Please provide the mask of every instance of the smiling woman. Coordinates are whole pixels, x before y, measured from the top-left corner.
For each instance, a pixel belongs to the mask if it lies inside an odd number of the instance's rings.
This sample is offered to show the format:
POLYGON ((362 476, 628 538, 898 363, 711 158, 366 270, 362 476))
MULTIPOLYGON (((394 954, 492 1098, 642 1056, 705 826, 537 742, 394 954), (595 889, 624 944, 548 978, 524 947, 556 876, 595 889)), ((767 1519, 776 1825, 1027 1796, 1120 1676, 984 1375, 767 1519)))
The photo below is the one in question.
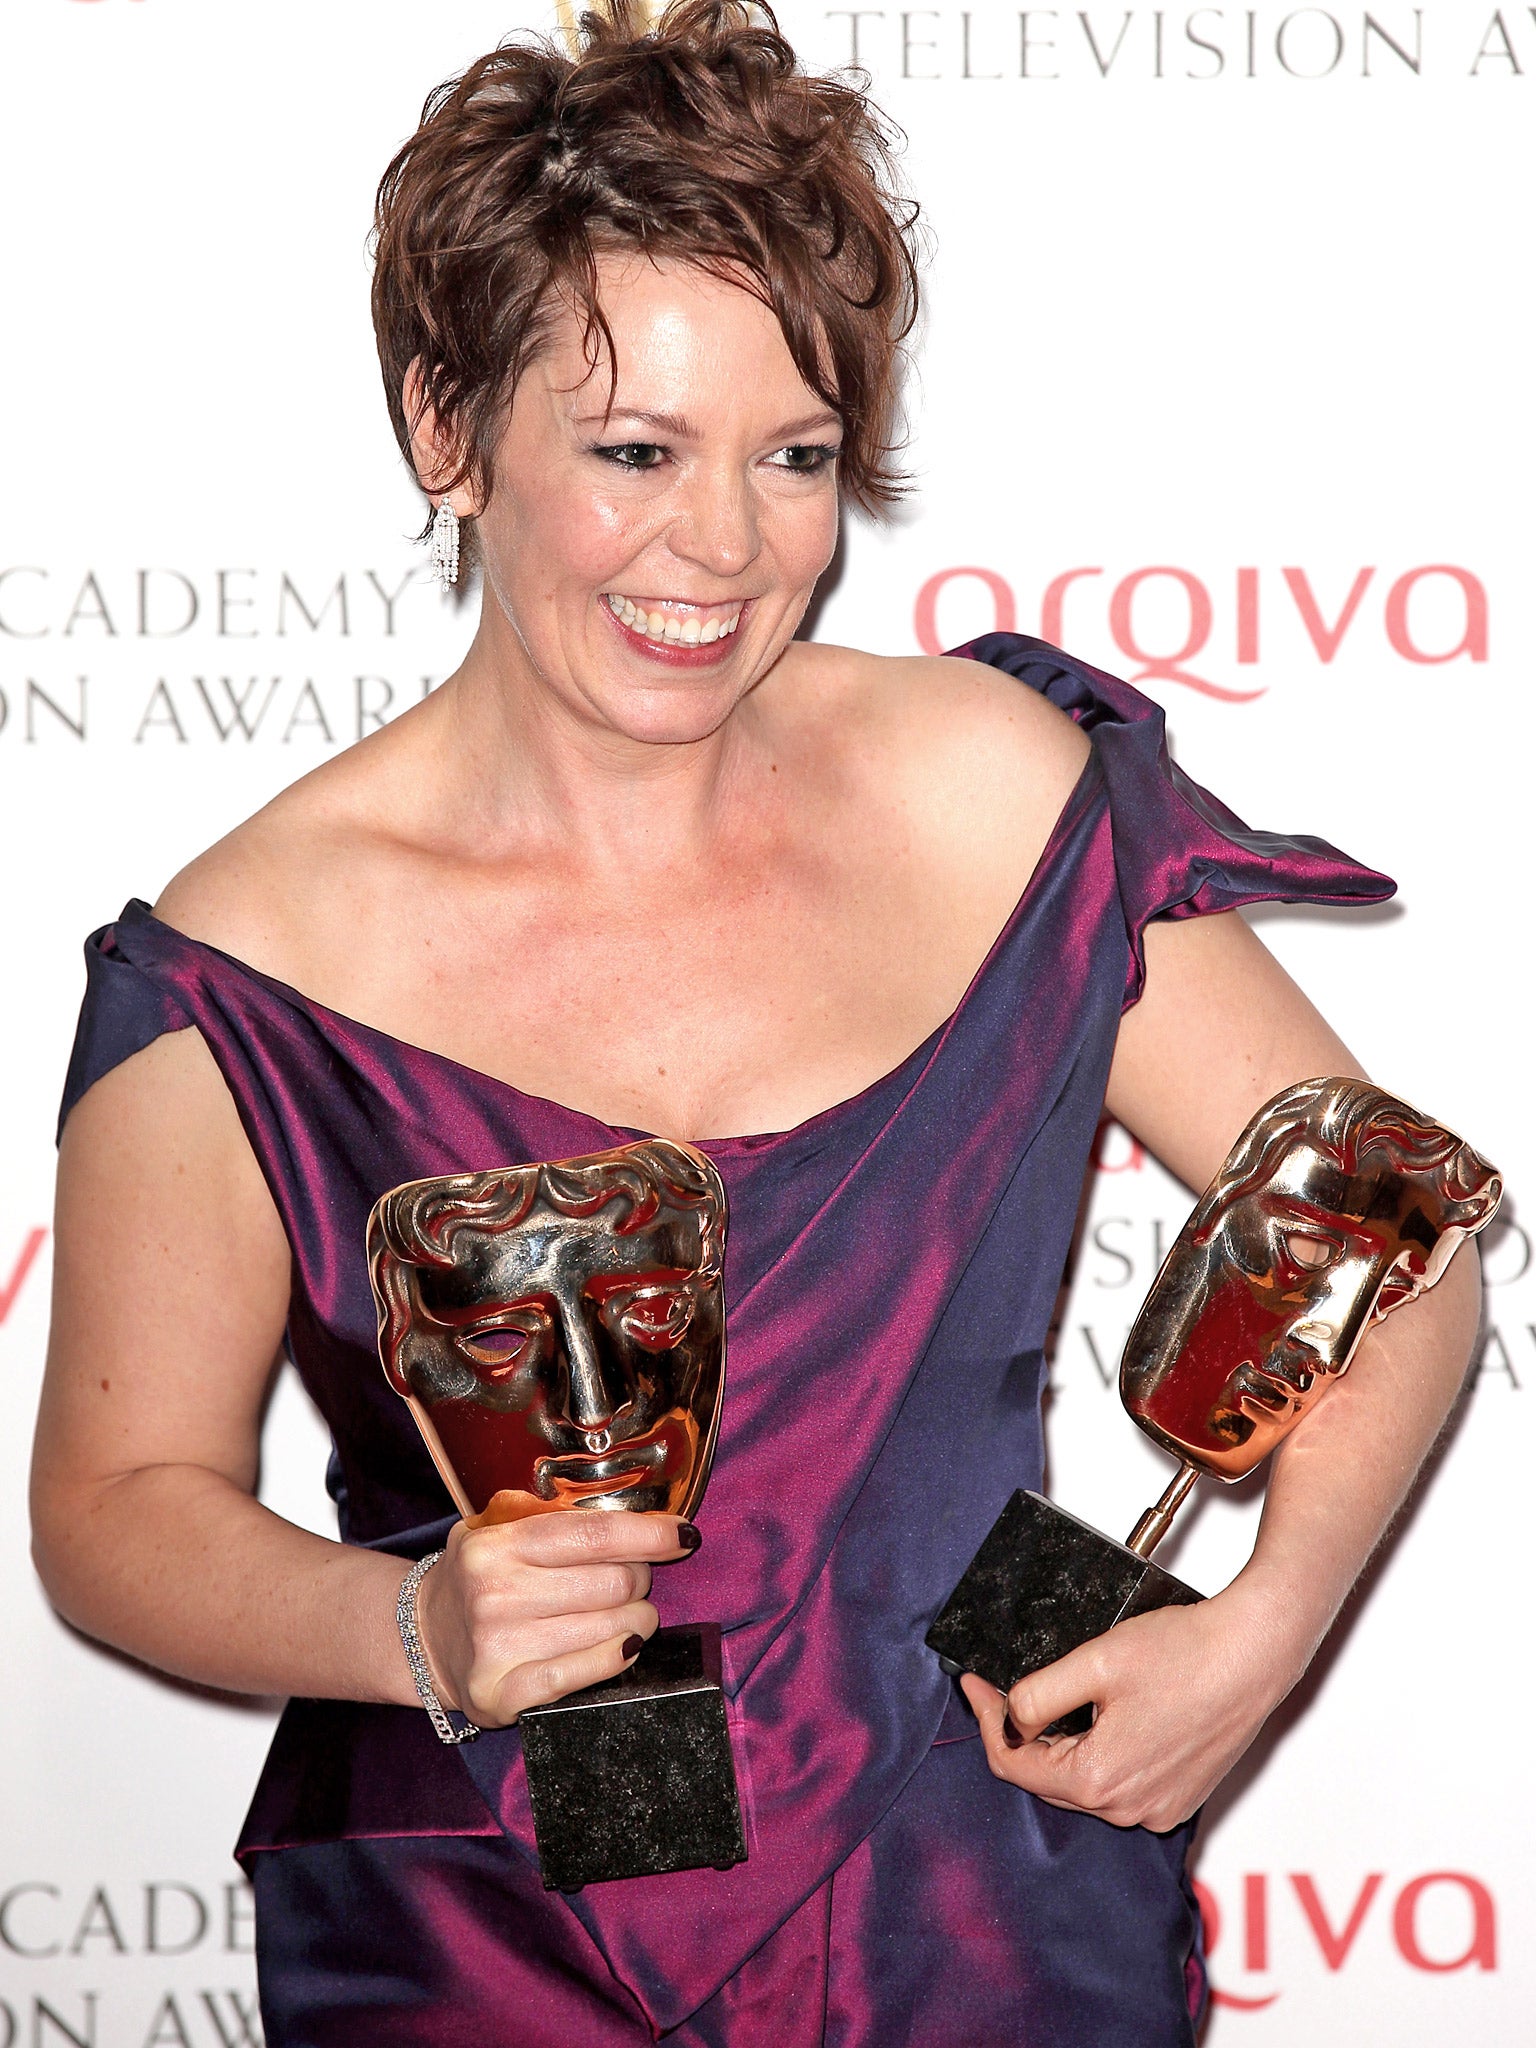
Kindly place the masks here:
MULTIPOLYGON (((529 661, 566 712, 642 742, 698 742, 719 729, 751 680, 783 653, 836 546, 843 421, 801 381, 773 310, 740 282, 676 259, 607 250, 594 258, 604 332, 599 336, 557 298, 540 348, 517 381, 497 441, 495 490, 462 481, 442 494, 458 516, 474 522, 486 585, 497 601, 484 612, 479 652, 498 674, 529 661)), ((452 467, 460 429, 425 397, 427 379, 414 363, 406 369, 417 468, 432 484, 452 467)))
POLYGON ((1232 910, 1254 900, 1377 901, 1392 885, 1319 841, 1254 833, 1170 765, 1155 705, 1044 643, 996 634, 946 659, 887 659, 796 638, 847 503, 891 497, 899 351, 915 310, 911 206, 895 192, 885 127, 855 84, 807 76, 763 9, 683 0, 651 27, 623 0, 562 50, 513 42, 438 91, 380 188, 375 307, 388 406, 441 533, 465 523, 483 574, 478 630, 460 670, 433 696, 294 786, 94 938, 61 1138, 54 1329, 34 1466, 36 1557, 54 1603, 80 1627, 163 1669, 223 1688, 293 1695, 240 1845, 256 1886, 263 2021, 271 2048, 447 2043, 713 2048, 1188 2045, 1204 1998, 1198 1919, 1183 1870, 1193 1814, 1301 1674, 1442 1420, 1476 1320, 1468 1261, 1386 1326, 1279 1450, 1253 1561, 1214 1599, 1128 1621, 1001 1696, 970 1675, 954 1688, 922 1638, 1005 1499, 1041 1476, 1045 1351, 1080 1189, 1104 1106, 1189 1183, 1206 1182, 1258 1105, 1304 1077, 1358 1069, 1232 910), (719 1621, 750 1855, 744 1864, 595 1884, 570 1901, 539 1886, 518 1720, 630 1668, 662 1619, 719 1621), (464 1441, 520 1444, 526 1502, 577 1508, 471 1527, 380 1368, 366 1232, 376 1202, 426 1181, 525 1194, 559 1161, 536 1229, 482 1233, 498 1307, 458 1299, 389 1204, 427 1352, 409 1359, 387 1315, 384 1356, 417 1407, 471 1406, 464 1441), (664 1227, 623 1209, 600 1267, 574 1167, 686 1142, 731 1209, 722 1287, 731 1359, 700 1527, 666 1460, 715 1427, 717 1385, 690 1358, 720 1335, 719 1241, 685 1203, 664 1227), (339 1543, 291 1527, 254 1499, 263 1399, 284 1344, 332 1429, 339 1543), (659 1479, 650 1512, 590 1512, 624 1460, 659 1479), (1088 1734, 1046 1739, 1058 1713, 1094 1702, 1088 1734), (448 1748, 446 1705, 483 1732, 448 1748))

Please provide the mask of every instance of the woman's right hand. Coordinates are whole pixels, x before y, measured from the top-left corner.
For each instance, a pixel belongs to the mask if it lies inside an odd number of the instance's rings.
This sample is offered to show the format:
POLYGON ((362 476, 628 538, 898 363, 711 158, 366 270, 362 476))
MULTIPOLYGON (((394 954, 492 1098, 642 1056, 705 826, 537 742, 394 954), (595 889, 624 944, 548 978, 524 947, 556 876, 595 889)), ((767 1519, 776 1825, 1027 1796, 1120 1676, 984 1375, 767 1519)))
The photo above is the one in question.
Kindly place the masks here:
POLYGON ((524 1711, 616 1675, 631 1663, 660 1620, 648 1597, 652 1563, 673 1562, 698 1547, 697 1531, 677 1517, 652 1513, 562 1510, 490 1526, 454 1525, 441 1561, 420 1581, 417 1622, 435 1687, 442 1701, 485 1728, 512 1725, 524 1711))

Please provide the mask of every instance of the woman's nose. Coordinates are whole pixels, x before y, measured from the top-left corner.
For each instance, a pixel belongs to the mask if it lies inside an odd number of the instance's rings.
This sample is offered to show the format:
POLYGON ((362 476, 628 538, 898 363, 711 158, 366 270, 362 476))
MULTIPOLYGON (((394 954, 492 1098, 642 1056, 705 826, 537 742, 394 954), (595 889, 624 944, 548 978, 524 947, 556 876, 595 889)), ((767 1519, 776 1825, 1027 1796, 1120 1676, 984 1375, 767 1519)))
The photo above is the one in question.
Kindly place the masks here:
POLYGON ((753 563, 761 547, 756 504, 748 481, 737 469, 700 468, 684 485, 684 500, 668 540, 675 554, 723 578, 739 576, 753 563))

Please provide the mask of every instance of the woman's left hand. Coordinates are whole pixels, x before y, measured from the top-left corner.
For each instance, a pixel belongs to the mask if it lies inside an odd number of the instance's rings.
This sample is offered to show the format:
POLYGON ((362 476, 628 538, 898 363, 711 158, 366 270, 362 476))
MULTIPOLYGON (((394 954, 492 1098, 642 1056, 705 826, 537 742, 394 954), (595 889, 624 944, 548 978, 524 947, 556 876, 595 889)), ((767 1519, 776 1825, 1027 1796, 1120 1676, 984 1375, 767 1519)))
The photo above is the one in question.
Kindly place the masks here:
POLYGON ((1127 1621, 1016 1684, 1006 1698, 973 1674, 960 1681, 977 1717, 993 1774, 1059 1807, 1091 1813, 1116 1826, 1166 1831, 1189 1819, 1226 1775, 1306 1666, 1307 1652, 1281 1644, 1271 1616, 1263 1616, 1240 1582, 1197 1606, 1168 1608, 1127 1621), (1082 1736, 1045 1737, 1043 1731, 1058 1718, 1091 1700, 1098 1708, 1094 1727, 1082 1736))

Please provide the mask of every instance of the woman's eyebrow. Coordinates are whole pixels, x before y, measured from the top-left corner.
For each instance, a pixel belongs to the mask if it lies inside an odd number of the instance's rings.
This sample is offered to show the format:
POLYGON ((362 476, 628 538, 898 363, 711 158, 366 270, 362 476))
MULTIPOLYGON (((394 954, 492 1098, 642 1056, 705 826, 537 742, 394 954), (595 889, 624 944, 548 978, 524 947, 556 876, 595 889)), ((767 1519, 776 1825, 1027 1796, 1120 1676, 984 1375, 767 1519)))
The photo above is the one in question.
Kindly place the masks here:
MULTIPOLYGON (((697 438, 697 429, 682 415, 616 405, 610 409, 577 416, 575 423, 580 428, 611 425, 615 420, 638 424, 678 439, 697 438)), ((823 409, 811 415, 782 424, 771 438, 779 438, 788 443, 797 437, 840 427, 841 422, 837 414, 828 409, 823 409)))
POLYGON ((680 439, 693 438, 696 431, 684 417, 669 413, 616 405, 603 411, 577 416, 576 424, 581 427, 610 424, 616 420, 637 423, 680 439))
POLYGON ((839 429, 842 424, 840 417, 828 408, 782 426, 778 432, 787 443, 799 437, 813 433, 839 429))

